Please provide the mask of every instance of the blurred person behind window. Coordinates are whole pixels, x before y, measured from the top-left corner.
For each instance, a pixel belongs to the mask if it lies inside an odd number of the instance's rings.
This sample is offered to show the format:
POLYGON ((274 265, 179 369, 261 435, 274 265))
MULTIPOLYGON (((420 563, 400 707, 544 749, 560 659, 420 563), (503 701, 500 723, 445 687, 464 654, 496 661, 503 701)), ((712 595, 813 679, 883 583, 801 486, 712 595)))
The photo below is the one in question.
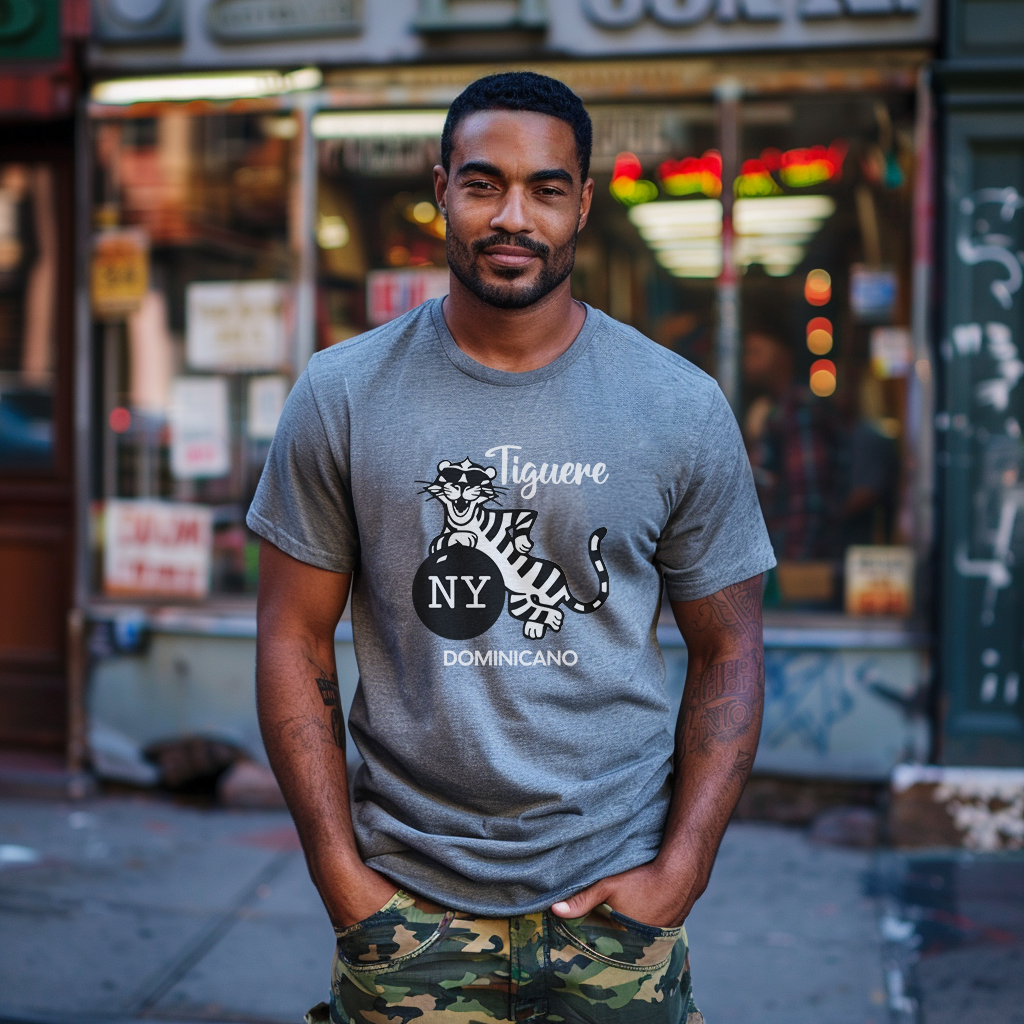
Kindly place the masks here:
POLYGON ((777 559, 800 561, 836 558, 839 548, 839 510, 841 431, 833 403, 817 397, 795 378, 796 356, 781 327, 766 321, 750 327, 744 337, 742 364, 744 386, 751 401, 744 420, 744 431, 762 509, 777 559))

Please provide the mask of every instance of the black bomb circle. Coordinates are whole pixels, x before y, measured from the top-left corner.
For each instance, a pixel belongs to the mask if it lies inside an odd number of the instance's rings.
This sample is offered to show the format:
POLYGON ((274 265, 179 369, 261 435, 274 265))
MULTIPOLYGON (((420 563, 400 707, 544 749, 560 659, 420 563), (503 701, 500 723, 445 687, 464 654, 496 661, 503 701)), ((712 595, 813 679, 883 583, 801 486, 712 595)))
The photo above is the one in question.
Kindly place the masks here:
POLYGON ((435 634, 450 640, 467 640, 481 635, 495 623, 503 609, 505 594, 501 573, 491 558, 475 548, 451 545, 425 559, 417 572, 413 584, 413 600, 416 611, 424 625, 435 634))

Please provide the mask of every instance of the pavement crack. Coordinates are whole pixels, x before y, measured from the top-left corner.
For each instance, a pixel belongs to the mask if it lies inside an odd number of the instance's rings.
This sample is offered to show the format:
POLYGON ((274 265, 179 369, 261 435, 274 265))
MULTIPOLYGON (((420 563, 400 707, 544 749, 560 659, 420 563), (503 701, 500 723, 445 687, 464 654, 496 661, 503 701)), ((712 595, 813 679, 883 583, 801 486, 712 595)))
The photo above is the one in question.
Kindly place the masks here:
POLYGON ((130 1017, 148 1017, 162 998, 198 963, 213 949, 235 924, 246 916, 247 909, 258 898, 262 887, 270 884, 297 854, 293 851, 286 851, 278 854, 259 872, 231 906, 216 918, 206 930, 184 949, 180 956, 143 984, 125 1008, 124 1015, 130 1017))

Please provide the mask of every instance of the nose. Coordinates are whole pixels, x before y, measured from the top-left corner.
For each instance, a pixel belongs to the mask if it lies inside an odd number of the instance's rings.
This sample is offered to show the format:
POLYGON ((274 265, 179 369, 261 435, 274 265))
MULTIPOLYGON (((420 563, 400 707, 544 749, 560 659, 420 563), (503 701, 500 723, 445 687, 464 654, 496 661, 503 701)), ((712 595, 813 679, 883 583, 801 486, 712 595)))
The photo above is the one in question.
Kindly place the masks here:
POLYGON ((500 208, 489 224, 493 230, 513 235, 532 232, 533 225, 527 211, 527 206, 523 191, 518 188, 511 188, 506 194, 500 208))

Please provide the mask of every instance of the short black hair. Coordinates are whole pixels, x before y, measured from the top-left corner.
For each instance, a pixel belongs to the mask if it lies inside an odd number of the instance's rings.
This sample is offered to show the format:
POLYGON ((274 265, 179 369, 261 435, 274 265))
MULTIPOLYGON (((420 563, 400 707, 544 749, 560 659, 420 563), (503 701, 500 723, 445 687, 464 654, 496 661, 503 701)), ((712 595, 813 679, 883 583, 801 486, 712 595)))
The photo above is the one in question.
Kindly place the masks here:
POLYGON ((569 87, 559 80, 532 72, 517 71, 494 74, 478 79, 465 88, 450 106, 441 136, 441 161, 445 170, 449 172, 455 132, 460 122, 468 115, 479 111, 500 110, 536 112, 557 118, 569 124, 573 131, 581 173, 581 183, 588 178, 592 146, 592 123, 582 101, 569 87))

